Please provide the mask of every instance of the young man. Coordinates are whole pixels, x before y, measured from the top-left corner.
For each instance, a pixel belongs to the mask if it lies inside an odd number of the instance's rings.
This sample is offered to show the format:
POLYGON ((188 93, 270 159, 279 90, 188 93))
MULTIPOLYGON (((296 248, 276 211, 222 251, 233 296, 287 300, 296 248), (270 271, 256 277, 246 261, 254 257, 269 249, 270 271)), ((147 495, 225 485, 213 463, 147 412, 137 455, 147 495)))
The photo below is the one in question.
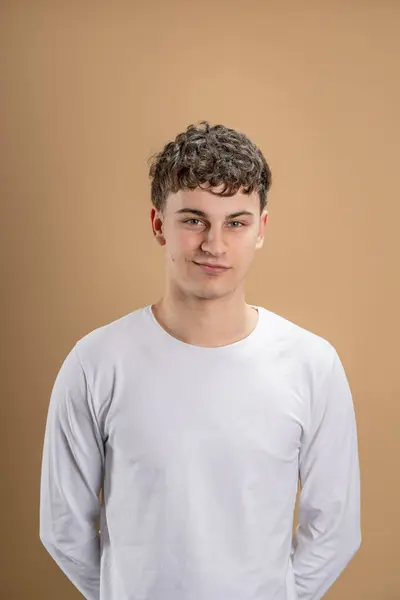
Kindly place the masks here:
POLYGON ((244 282, 256 249, 263 245, 267 220, 266 199, 271 183, 271 172, 260 150, 244 135, 226 127, 205 122, 190 126, 153 158, 150 170, 152 198, 151 222, 155 238, 165 251, 165 292, 157 303, 140 308, 83 336, 70 351, 57 376, 51 395, 44 442, 41 487, 40 539, 72 583, 90 600, 320 600, 360 547, 360 482, 356 423, 351 391, 339 355, 329 342, 265 308, 246 304, 244 282), (294 512, 298 482, 301 486, 298 509, 299 525, 292 537, 294 512))

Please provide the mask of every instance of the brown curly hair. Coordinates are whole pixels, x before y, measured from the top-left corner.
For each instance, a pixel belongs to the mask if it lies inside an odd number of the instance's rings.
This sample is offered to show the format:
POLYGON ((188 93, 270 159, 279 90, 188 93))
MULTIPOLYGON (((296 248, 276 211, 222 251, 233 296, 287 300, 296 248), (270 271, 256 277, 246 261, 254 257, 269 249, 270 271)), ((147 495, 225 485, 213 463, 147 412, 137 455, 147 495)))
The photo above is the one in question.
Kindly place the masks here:
POLYGON ((267 206, 267 193, 271 185, 271 171, 260 149, 244 134, 220 124, 212 126, 206 120, 199 123, 189 125, 185 131, 177 135, 174 141, 167 143, 161 151, 153 155, 149 160, 150 167, 149 174, 151 180, 151 202, 158 210, 162 211, 169 193, 174 193, 181 189, 194 189, 199 187, 220 196, 232 196, 241 189, 246 194, 250 194, 256 189, 260 198, 260 213, 267 206), (215 192, 212 188, 224 186, 221 191, 215 192))

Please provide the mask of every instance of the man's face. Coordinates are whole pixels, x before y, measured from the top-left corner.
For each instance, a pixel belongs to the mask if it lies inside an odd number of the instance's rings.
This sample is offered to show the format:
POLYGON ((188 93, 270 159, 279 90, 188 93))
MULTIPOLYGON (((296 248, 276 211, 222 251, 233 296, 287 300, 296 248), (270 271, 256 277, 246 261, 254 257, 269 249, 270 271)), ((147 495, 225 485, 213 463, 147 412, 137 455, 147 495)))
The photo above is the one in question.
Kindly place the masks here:
POLYGON ((242 285, 254 257, 255 250, 262 247, 268 214, 266 210, 260 216, 260 201, 257 193, 246 195, 240 192, 230 197, 220 197, 198 188, 194 190, 181 190, 168 196, 163 214, 152 208, 151 215, 153 232, 160 244, 165 246, 167 274, 170 285, 185 295, 203 299, 217 299, 232 293, 242 285))

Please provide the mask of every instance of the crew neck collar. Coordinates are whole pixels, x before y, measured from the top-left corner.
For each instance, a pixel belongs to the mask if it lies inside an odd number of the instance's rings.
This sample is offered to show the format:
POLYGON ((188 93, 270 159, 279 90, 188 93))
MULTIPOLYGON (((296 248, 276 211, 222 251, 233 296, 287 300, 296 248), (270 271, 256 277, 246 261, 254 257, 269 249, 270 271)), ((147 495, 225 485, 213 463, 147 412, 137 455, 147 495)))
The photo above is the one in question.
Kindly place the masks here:
POLYGON ((246 348, 254 343, 258 339, 260 335, 265 314, 265 310, 261 307, 256 305, 249 305, 258 312, 258 320, 255 327, 246 337, 227 345, 213 347, 194 345, 183 341, 177 338, 164 329, 161 324, 157 320, 153 311, 153 305, 149 304, 143 308, 146 315, 159 341, 168 344, 178 350, 185 351, 189 353, 218 356, 219 355, 234 354, 246 348))

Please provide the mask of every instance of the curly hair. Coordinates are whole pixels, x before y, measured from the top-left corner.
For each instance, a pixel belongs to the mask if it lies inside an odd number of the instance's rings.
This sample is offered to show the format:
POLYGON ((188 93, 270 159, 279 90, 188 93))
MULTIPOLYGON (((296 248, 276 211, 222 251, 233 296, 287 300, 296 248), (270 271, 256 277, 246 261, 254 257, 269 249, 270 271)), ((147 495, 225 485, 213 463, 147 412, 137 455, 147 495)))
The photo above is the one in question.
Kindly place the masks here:
POLYGON ((220 124, 212 126, 206 120, 199 123, 189 125, 185 132, 179 133, 174 140, 166 144, 162 150, 149 158, 151 186, 151 200, 156 209, 162 211, 169 193, 174 193, 182 189, 194 189, 198 187, 220 196, 232 196, 240 190, 247 195, 257 190, 260 200, 260 213, 267 206, 267 193, 271 185, 271 171, 260 149, 244 134, 220 124), (218 192, 212 190, 223 185, 223 189, 218 192))

